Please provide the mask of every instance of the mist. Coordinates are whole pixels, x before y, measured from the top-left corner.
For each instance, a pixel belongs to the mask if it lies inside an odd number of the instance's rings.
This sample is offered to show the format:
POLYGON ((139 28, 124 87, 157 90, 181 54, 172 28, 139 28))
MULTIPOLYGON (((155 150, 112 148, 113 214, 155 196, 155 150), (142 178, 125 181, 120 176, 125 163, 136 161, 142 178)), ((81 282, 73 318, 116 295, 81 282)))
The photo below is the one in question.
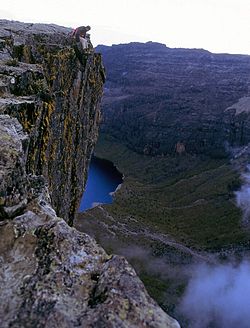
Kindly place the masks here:
MULTIPOLYGON (((245 258, 240 264, 234 264, 232 263, 212 265, 204 264, 197 265, 192 268, 192 273, 181 302, 178 308, 178 312, 188 319, 188 327, 197 328, 236 328, 234 327, 246 328, 250 327, 250 261, 245 258)), ((249 224, 250 220, 250 165, 248 165, 244 174, 242 174, 243 183, 239 191, 235 192, 235 196, 237 205, 242 211, 242 221, 245 226, 249 224)))
POLYGON ((234 266, 230 264, 224 265, 219 265, 215 267, 203 264, 195 267, 192 278, 190 280, 181 303, 178 310, 189 320, 189 327, 196 328, 220 327, 221 328, 233 328, 237 327, 244 328, 249 328, 250 324, 250 262, 242 262, 239 266, 234 266))
POLYGON ((240 190, 235 193, 236 196, 237 206, 241 208, 243 213, 243 224, 249 224, 250 212, 250 165, 247 166, 247 171, 246 173, 242 175, 244 183, 241 188, 240 190))
POLYGON ((165 278, 166 276, 170 274, 169 266, 165 261, 164 259, 156 258, 153 256, 149 249, 144 249, 144 248, 137 245, 131 245, 119 249, 117 252, 121 255, 125 256, 128 260, 129 261, 134 264, 138 273, 142 270, 142 271, 146 270, 146 272, 165 278))

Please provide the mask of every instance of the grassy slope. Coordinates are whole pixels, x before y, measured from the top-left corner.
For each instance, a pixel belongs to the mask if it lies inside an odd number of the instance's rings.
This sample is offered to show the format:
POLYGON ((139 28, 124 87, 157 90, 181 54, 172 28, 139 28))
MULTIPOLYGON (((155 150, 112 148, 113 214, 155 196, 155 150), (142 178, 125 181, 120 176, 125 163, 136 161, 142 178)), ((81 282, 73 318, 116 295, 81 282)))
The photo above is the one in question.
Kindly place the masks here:
POLYGON ((154 158, 137 154, 115 140, 103 134, 96 149, 96 155, 113 161, 125 175, 125 182, 121 189, 116 195, 114 204, 108 208, 112 216, 121 218, 130 215, 137 219, 143 224, 156 231, 169 234, 186 245, 201 249, 216 250, 225 247, 241 244, 248 240, 246 233, 242 230, 240 222, 241 218, 240 210, 235 205, 233 199, 233 189, 239 185, 239 176, 225 160, 200 159, 192 156, 181 156, 168 158, 158 157, 154 158))
POLYGON ((96 208, 79 215, 76 225, 78 229, 93 235, 102 246, 110 253, 125 255, 136 270, 150 294, 164 310, 184 323, 176 307, 185 289, 188 279, 188 269, 197 261, 186 253, 144 235, 144 229, 156 234, 166 234, 178 242, 194 249, 205 251, 217 251, 223 248, 235 247, 247 241, 248 237, 241 227, 241 213, 234 203, 233 198, 233 191, 240 183, 239 176, 225 160, 202 159, 188 155, 173 157, 151 157, 140 155, 130 150, 124 145, 106 135, 101 135, 96 150, 97 156, 113 161, 125 176, 124 182, 120 190, 116 193, 114 204, 102 206, 103 210, 96 208), (126 229, 132 231, 132 233, 126 233, 126 229))

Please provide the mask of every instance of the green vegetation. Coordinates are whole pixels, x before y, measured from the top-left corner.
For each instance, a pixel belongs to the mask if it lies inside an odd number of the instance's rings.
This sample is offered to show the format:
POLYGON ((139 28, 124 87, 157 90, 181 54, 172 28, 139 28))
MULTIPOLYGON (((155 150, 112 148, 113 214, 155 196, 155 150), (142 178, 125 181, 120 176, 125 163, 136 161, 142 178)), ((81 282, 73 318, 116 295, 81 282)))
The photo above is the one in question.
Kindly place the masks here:
POLYGON ((144 283, 149 293, 163 309, 184 323, 185 321, 178 312, 178 304, 188 282, 190 273, 190 265, 194 265, 198 261, 210 261, 210 256, 225 255, 227 251, 244 245, 249 239, 249 233, 241 228, 241 211, 236 207, 234 199, 234 192, 240 185, 240 177, 227 160, 186 155, 167 157, 153 157, 137 154, 120 142, 109 136, 101 134, 95 152, 98 157, 111 160, 125 176, 124 182, 115 195, 115 200, 113 204, 95 208, 80 214, 76 223, 77 228, 94 236, 99 243, 110 253, 124 255, 133 266, 144 283))
POLYGON ((233 193, 235 188, 240 185, 239 175, 233 170, 232 166, 223 159, 217 160, 186 155, 173 157, 151 157, 137 154, 115 140, 105 135, 101 135, 96 150, 96 155, 113 161, 125 175, 125 181, 120 190, 116 193, 115 202, 110 206, 106 207, 112 216, 119 218, 119 221, 126 221, 126 216, 132 216, 142 225, 147 227, 152 231, 169 234, 176 240, 188 246, 210 251, 214 251, 244 243, 248 240, 247 233, 241 228, 241 213, 234 203, 233 193))
POLYGON ((6 65, 9 66, 15 66, 13 67, 19 66, 19 63, 17 59, 15 57, 14 59, 10 59, 5 62, 6 65))

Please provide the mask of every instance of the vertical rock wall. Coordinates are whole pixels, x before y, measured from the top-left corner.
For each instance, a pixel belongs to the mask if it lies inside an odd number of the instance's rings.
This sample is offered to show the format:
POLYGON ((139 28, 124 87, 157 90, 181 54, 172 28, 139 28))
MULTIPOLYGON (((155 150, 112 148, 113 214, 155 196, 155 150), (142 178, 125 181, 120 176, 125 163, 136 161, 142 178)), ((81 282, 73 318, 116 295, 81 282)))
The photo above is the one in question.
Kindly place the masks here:
POLYGON ((68 223, 72 224, 74 216, 79 204, 86 178, 90 157, 97 138, 100 115, 99 103, 101 98, 104 79, 104 71, 100 54, 96 54, 91 50, 77 58, 69 29, 52 25, 34 24, 24 24, 16 22, 0 21, 0 39, 1 43, 0 54, 0 91, 1 95, 0 108, 0 114, 6 114, 17 118, 30 138, 28 149, 27 174, 43 175, 48 183, 52 203, 58 215, 63 216, 68 223))

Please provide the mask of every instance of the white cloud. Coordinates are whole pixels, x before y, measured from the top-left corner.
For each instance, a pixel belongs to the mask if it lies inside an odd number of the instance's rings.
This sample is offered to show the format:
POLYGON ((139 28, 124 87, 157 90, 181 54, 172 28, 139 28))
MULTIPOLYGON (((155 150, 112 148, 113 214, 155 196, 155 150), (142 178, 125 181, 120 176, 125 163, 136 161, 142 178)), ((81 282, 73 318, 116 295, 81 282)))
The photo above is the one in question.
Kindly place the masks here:
POLYGON ((237 327, 244 328, 248 328, 250 320, 249 304, 250 282, 250 265, 247 261, 238 266, 234 266, 230 264, 213 267, 206 265, 197 266, 194 271, 193 276, 189 283, 180 308, 182 313, 190 320, 190 327, 195 328, 205 328, 213 326, 223 328, 233 328, 237 327))

